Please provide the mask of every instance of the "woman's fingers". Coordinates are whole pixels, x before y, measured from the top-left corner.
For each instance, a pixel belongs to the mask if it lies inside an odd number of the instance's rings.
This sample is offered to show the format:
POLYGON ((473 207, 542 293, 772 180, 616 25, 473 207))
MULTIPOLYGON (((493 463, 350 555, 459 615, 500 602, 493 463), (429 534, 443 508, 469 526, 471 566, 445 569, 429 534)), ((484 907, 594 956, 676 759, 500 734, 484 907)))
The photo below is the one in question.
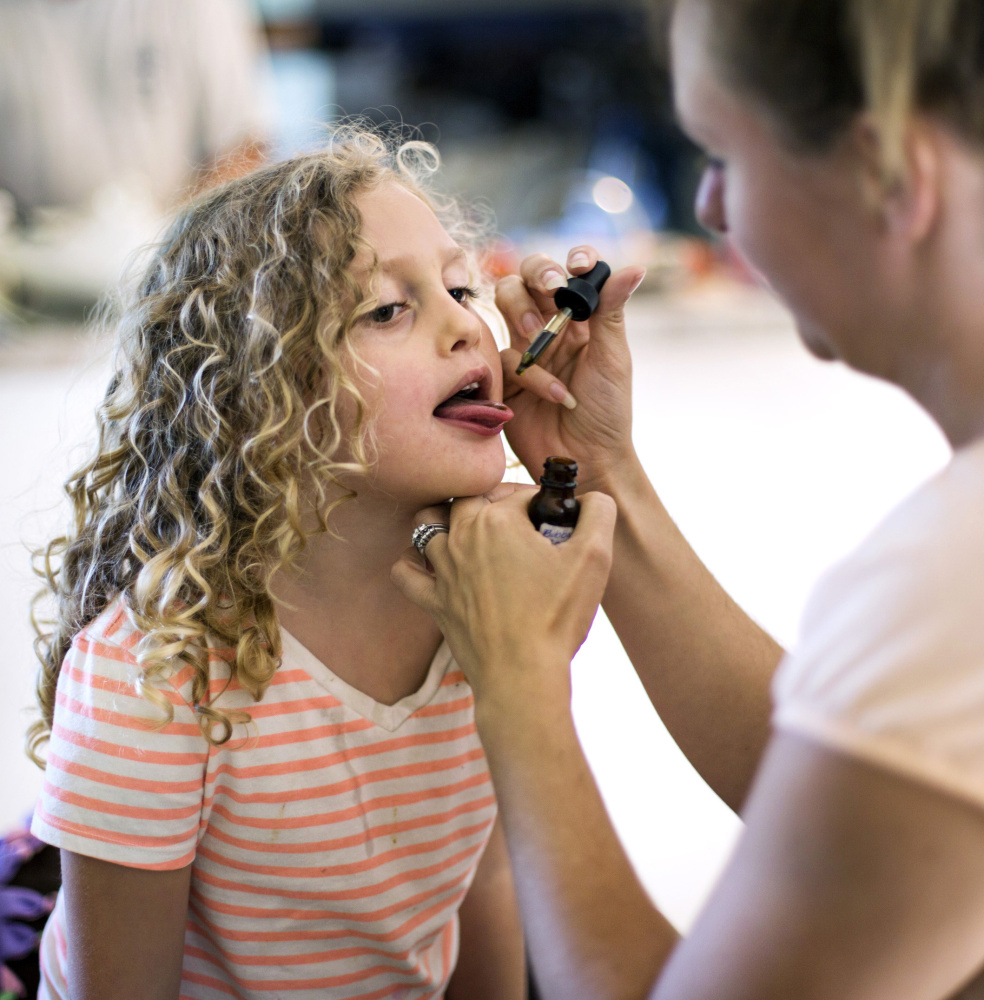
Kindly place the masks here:
POLYGON ((569 272, 579 274, 595 266, 598 260, 598 252, 592 246, 582 245, 571 249, 568 255, 566 268, 545 254, 535 254, 522 260, 519 275, 508 275, 498 282, 495 295, 496 306, 505 317, 511 330, 528 342, 541 332, 550 316, 555 312, 554 294, 557 289, 566 286, 569 272))
MULTIPOLYGON (((525 258, 521 264, 519 275, 510 275, 503 278, 497 283, 495 295, 496 306, 506 319, 511 330, 522 340, 530 341, 542 331, 546 323, 555 312, 554 294, 557 289, 566 286, 568 277, 566 268, 543 253, 525 258)), ((597 260, 597 254, 591 247, 579 247, 571 252, 572 256, 590 261, 589 267, 597 260)))
MULTIPOLYGON (((568 254, 566 268, 545 254, 533 254, 521 262, 519 275, 506 276, 498 282, 495 295, 496 305, 521 343, 533 339, 543 328, 546 322, 555 311, 553 296, 557 288, 567 286, 568 270, 573 274, 581 274, 595 266, 599 260, 597 250, 589 245, 581 245, 571 249, 568 254)), ((602 292, 598 313, 622 307, 645 275, 645 268, 636 266, 619 270, 609 278, 602 292)))
POLYGON ((533 291, 552 298, 553 294, 558 288, 567 286, 567 273, 565 267, 561 265, 545 254, 540 253, 529 256, 522 261, 520 267, 520 277, 527 288, 533 291))
POLYGON ((525 390, 549 402, 560 404, 568 409, 575 409, 577 402, 564 383, 544 368, 535 364, 526 369, 521 376, 515 373, 523 354, 514 348, 505 348, 500 354, 504 380, 503 398, 507 400, 519 392, 525 390))
POLYGON ((415 524, 439 523, 447 526, 450 522, 451 507, 450 503, 441 503, 420 510, 415 517, 415 524))
POLYGON ((438 597, 436 579, 426 567, 415 548, 411 547, 403 552, 391 570, 391 579, 395 586, 412 602, 439 621, 440 603, 438 597))
MULTIPOLYGON (((624 366, 627 355, 624 322, 624 305, 645 277, 645 267, 631 266, 615 271, 602 289, 598 307, 590 323, 568 327, 535 365, 525 370, 522 376, 515 375, 524 347, 522 340, 514 339, 513 345, 501 352, 505 398, 510 399, 524 390, 539 398, 573 409, 579 402, 568 384, 548 370, 560 368, 588 342, 592 342, 593 366, 605 372, 617 365, 624 366)), ((523 279, 513 276, 500 282, 496 301, 514 331, 536 310, 537 317, 540 313, 523 279)), ((541 281, 545 269, 556 265, 543 254, 523 261, 522 271, 529 281, 541 281)), ((581 258, 586 262, 578 266, 580 271, 597 263, 597 253, 590 246, 571 250, 568 262, 581 258)), ((529 330, 539 331, 539 323, 529 318, 529 330)), ((526 337, 529 333, 524 327, 521 332, 526 337)))
POLYGON ((624 308, 629 299, 645 277, 646 269, 641 266, 635 265, 618 270, 611 275, 600 292, 598 306, 590 321, 592 341, 614 334, 622 342, 625 336, 624 323, 624 308))
POLYGON ((426 539, 421 539, 424 549, 419 548, 417 533, 429 525, 448 527, 450 522, 451 508, 449 502, 425 508, 418 512, 415 518, 416 527, 413 538, 413 543, 422 564, 433 563, 432 557, 439 543, 446 544, 446 531, 435 530, 426 533, 426 539))
POLYGON ((596 569, 603 573, 606 580, 610 566, 617 515, 617 507, 613 498, 606 494, 598 492, 590 492, 580 496, 580 511, 577 525, 573 534, 566 544, 572 542, 590 549, 587 558, 597 563, 596 569))
POLYGON ((526 495, 527 499, 536 491, 536 487, 529 484, 503 481, 482 496, 490 503, 495 503, 505 499, 518 493, 526 495))
MULTIPOLYGON (((415 544, 404 551, 391 570, 391 579, 405 596, 433 616, 439 611, 439 604, 435 579, 430 569, 433 565, 432 558, 437 556, 437 551, 447 546, 447 533, 435 532, 427 543, 421 554, 415 544)), ((423 508, 416 515, 414 520, 417 527, 430 524, 449 525, 451 512, 449 503, 423 508)))
MULTIPOLYGON (((391 578, 404 595, 434 617, 476 693, 503 684, 508 687, 516 670, 522 674, 533 665, 568 663, 586 635, 603 594, 610 570, 615 516, 615 502, 602 494, 586 494, 582 499, 580 520, 571 539, 557 547, 536 532, 527 514, 532 488, 504 484, 485 496, 457 499, 451 509, 451 535, 439 534, 426 546, 427 558, 434 566, 431 574, 414 552, 405 552, 393 567, 391 578)), ((565 671, 551 680, 563 687, 570 681, 565 671)), ((426 511, 417 520, 432 516, 426 511)))
POLYGON ((594 247, 587 245, 583 245, 573 248, 569 251, 567 259, 567 266, 569 271, 573 274, 580 274, 594 267, 598 261, 598 254, 594 247))
POLYGON ((579 274, 591 269, 598 261, 598 252, 590 245, 582 245, 569 250, 566 268, 545 254, 535 254, 522 260, 519 275, 508 276, 500 281, 496 291, 496 304, 517 332, 532 340, 541 330, 547 318, 555 312, 553 301, 556 290, 567 285, 568 273, 579 274))
POLYGON ((495 305, 506 320, 510 330, 519 339, 515 342, 530 341, 544 328, 548 318, 554 311, 552 295, 534 294, 518 275, 508 275, 497 282, 495 293, 495 305))
POLYGON ((545 254, 540 253, 529 256, 522 261, 520 267, 520 278, 528 289, 552 296, 557 288, 566 286, 568 278, 568 270, 572 273, 582 273, 594 267, 599 258, 597 250, 589 245, 581 245, 571 249, 568 254, 566 268, 545 254))

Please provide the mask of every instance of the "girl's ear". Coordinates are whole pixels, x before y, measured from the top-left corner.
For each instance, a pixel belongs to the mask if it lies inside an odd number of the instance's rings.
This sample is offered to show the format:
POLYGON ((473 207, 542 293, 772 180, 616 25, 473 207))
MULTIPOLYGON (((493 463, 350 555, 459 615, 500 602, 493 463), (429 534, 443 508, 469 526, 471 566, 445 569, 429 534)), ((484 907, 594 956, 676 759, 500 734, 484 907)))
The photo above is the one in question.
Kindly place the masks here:
POLYGON ((879 129, 869 116, 862 116, 854 128, 854 136, 861 158, 865 199, 886 235, 902 239, 913 245, 920 243, 931 233, 939 217, 941 202, 940 178, 941 174, 940 151, 932 129, 917 119, 910 119, 901 137, 895 165, 887 161, 885 146, 879 129))

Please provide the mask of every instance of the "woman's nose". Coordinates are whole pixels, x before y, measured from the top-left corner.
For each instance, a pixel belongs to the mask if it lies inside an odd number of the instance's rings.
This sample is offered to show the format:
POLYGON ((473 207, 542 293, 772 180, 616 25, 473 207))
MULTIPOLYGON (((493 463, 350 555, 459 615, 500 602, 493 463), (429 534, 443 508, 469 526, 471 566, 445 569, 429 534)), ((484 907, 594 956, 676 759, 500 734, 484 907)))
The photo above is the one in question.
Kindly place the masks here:
POLYGON ((724 203, 725 183, 725 175, 722 166, 710 163, 704 170, 695 199, 695 212, 698 222, 712 233, 725 234, 728 230, 724 203))

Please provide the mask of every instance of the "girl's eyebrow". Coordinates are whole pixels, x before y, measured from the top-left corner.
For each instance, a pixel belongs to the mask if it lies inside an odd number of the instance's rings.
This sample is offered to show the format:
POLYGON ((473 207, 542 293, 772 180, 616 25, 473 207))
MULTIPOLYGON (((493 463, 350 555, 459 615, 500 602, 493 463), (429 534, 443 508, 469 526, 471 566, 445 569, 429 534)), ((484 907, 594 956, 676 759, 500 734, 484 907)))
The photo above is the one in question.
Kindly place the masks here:
MULTIPOLYGON (((378 266, 380 271, 387 272, 399 271, 413 265, 417 262, 417 258, 411 254, 405 254, 379 260, 378 266)), ((445 268, 466 259, 468 254, 461 246, 454 246, 443 256, 442 267, 445 268)))

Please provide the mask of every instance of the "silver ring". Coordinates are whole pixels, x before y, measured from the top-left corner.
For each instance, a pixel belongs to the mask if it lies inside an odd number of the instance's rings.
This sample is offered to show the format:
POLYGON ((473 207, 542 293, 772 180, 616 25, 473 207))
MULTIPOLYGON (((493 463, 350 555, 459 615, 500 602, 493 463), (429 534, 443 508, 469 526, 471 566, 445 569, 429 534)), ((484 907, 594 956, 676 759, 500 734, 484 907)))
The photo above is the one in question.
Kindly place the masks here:
POLYGON ((440 523, 431 523, 417 526, 412 533, 412 543, 422 557, 425 557, 425 550, 428 543, 436 535, 440 533, 449 533, 449 527, 440 523))

